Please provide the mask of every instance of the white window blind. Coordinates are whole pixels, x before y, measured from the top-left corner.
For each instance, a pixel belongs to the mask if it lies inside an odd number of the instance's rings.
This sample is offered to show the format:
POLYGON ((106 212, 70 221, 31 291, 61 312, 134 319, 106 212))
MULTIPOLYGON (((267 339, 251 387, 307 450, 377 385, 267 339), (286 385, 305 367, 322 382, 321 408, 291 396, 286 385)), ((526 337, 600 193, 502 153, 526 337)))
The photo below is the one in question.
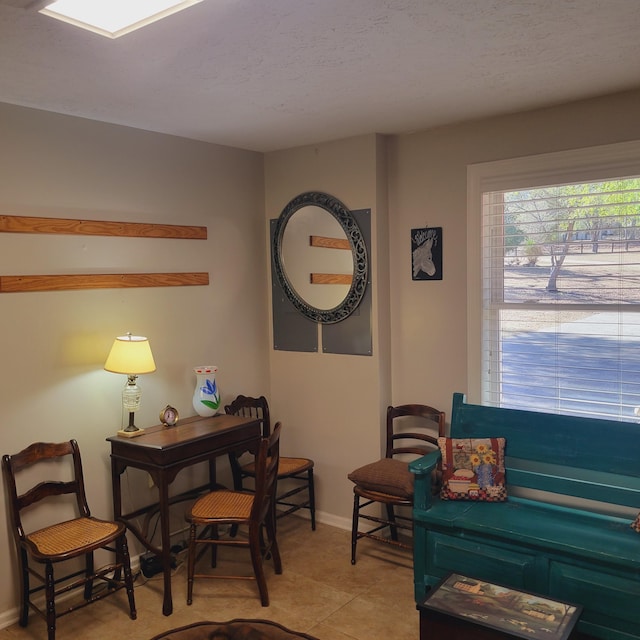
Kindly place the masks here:
POLYGON ((482 402, 498 406, 638 421, 635 410, 640 404, 640 176, 631 176, 600 181, 558 184, 528 189, 483 192, 482 197, 482 402))

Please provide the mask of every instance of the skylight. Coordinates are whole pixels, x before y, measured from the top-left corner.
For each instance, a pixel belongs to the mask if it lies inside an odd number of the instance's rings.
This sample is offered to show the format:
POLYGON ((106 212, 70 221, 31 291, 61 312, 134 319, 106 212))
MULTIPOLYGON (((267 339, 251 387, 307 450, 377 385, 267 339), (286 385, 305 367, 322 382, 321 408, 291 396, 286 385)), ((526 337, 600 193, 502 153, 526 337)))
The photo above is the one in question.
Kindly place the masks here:
POLYGON ((202 0, 95 0, 57 0, 40 9, 40 13, 91 31, 110 38, 116 38, 154 22, 202 1, 202 0))

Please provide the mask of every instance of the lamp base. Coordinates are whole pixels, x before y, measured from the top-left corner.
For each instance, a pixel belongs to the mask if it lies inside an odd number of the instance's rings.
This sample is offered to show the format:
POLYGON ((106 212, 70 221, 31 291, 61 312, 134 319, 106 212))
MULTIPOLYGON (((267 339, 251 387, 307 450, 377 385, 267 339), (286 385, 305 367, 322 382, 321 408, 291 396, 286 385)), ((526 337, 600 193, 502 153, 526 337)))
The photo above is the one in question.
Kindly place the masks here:
POLYGON ((119 430, 117 433, 117 435, 122 437, 131 438, 143 435, 145 430, 140 428, 133 431, 119 430))
POLYGON ((136 437, 142 435, 145 430, 138 427, 134 424, 134 411, 129 411, 129 420, 128 425, 124 429, 117 432, 117 435, 128 438, 136 437))

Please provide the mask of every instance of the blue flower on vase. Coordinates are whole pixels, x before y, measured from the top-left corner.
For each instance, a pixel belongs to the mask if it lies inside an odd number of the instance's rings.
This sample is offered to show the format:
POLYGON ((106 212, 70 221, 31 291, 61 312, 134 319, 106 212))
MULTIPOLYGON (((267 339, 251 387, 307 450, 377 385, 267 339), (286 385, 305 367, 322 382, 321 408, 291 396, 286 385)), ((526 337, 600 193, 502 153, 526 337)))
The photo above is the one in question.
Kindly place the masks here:
POLYGON ((215 379, 213 380, 207 379, 204 385, 200 387, 201 393, 205 396, 209 396, 213 397, 210 400, 201 398, 201 402, 206 406, 214 410, 217 410, 220 404, 220 398, 217 386, 215 379))

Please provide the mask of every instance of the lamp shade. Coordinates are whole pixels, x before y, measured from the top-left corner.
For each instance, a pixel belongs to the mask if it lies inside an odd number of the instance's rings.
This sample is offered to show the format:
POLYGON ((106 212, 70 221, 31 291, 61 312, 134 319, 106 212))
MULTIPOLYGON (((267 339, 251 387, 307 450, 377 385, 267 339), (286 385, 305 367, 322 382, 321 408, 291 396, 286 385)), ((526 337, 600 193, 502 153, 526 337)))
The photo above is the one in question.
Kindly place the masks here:
POLYGON ((148 339, 142 336, 135 336, 128 334, 116 338, 103 368, 110 372, 132 375, 150 373, 156 370, 156 367, 148 339))

